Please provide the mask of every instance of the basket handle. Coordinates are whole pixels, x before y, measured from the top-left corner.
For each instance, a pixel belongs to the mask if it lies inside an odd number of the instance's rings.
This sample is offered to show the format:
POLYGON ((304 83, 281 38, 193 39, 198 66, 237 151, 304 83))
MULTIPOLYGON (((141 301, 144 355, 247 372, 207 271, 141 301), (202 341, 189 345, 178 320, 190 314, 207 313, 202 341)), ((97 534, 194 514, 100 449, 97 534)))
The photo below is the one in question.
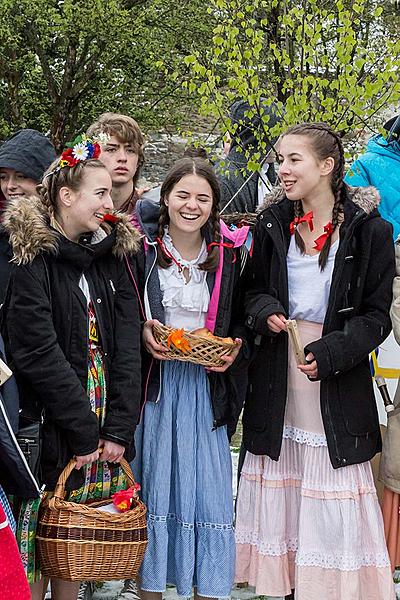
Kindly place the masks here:
MULTIPOLYGON (((63 500, 65 496, 65 485, 68 478, 74 469, 77 461, 76 458, 72 458, 61 473, 57 482, 53 496, 59 499, 63 500)), ((122 458, 119 464, 126 476, 129 484, 129 487, 135 484, 135 480, 130 466, 126 459, 122 458)), ((101 453, 103 449, 99 449, 99 453, 101 453)))

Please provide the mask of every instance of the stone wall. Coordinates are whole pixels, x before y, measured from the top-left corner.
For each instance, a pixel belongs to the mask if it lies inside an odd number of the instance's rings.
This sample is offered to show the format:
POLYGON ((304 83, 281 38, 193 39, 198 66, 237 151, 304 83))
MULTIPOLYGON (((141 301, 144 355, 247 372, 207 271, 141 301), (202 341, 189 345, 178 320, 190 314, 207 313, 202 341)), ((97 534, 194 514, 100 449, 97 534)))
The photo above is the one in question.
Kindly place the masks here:
MULTIPOLYGON (((162 182, 168 169, 179 159, 182 158, 187 143, 187 139, 177 135, 157 133, 148 133, 145 148, 145 163, 142 167, 140 185, 150 184, 152 186, 156 185, 162 182)), ((196 135, 196 140, 202 145, 207 145, 207 148, 214 147, 217 137, 196 135)))

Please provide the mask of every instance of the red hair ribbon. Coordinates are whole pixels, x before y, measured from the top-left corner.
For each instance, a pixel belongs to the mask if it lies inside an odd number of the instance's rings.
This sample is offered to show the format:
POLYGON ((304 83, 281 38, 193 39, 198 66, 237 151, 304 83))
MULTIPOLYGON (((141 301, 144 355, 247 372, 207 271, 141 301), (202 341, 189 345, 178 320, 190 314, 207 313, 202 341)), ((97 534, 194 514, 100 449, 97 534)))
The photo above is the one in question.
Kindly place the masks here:
POLYGON ((165 245, 160 237, 156 237, 156 241, 160 247, 163 254, 168 258, 174 262, 178 268, 178 271, 181 272, 183 271, 184 267, 169 251, 165 246, 165 245))
POLYGON ((234 244, 230 243, 220 242, 214 242, 216 241, 209 243, 207 246, 207 251, 209 252, 211 248, 215 247, 217 246, 231 249, 234 248, 234 244))
POLYGON ((328 222, 324 227, 324 231, 325 233, 320 236, 315 240, 314 239, 315 246, 314 244, 313 248, 319 251, 320 252, 324 246, 327 239, 327 238, 331 236, 333 232, 333 227, 332 222, 328 222))
POLYGON ((113 224, 116 224, 120 219, 119 217, 111 213, 106 213, 103 218, 103 221, 106 222, 113 224))
POLYGON ((311 211, 306 214, 300 217, 295 217, 295 218, 290 224, 290 232, 292 236, 300 223, 305 222, 308 224, 310 232, 311 230, 312 232, 314 228, 313 223, 313 212, 311 211))
MULTIPOLYGON (((210 252, 210 248, 211 249, 214 247, 220 247, 227 248, 232 250, 234 248, 234 244, 230 243, 222 242, 214 242, 216 241, 209 243, 207 246, 207 251, 210 252)), ((233 256, 232 263, 235 263, 236 261, 236 256, 233 252, 233 256)))

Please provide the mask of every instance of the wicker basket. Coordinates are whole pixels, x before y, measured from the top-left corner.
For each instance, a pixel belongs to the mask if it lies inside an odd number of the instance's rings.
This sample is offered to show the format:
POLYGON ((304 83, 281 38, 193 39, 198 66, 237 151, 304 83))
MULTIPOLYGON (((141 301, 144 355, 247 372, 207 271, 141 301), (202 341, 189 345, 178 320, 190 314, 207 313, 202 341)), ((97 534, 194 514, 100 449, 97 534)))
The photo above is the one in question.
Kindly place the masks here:
POLYGON ((184 331, 183 338, 190 344, 190 352, 184 352, 176 347, 172 342, 168 348, 168 337, 174 330, 173 328, 163 325, 154 324, 153 327, 153 335, 157 342, 167 348, 166 356, 170 359, 195 363, 207 367, 223 366, 225 363, 221 357, 230 354, 237 345, 237 342, 228 342, 223 340, 223 338, 214 338, 184 331))
MULTIPOLYGON (((76 463, 73 458, 60 475, 53 497, 44 506, 39 515, 36 539, 41 571, 44 575, 70 581, 103 581, 127 579, 136 577, 143 558, 147 543, 146 506, 138 499, 135 507, 128 511, 115 514, 101 511, 96 508, 110 503, 110 499, 100 501, 87 505, 65 501, 65 484, 76 463)), ((134 484, 133 475, 128 463, 123 458, 121 466, 127 477, 129 486, 134 484)))

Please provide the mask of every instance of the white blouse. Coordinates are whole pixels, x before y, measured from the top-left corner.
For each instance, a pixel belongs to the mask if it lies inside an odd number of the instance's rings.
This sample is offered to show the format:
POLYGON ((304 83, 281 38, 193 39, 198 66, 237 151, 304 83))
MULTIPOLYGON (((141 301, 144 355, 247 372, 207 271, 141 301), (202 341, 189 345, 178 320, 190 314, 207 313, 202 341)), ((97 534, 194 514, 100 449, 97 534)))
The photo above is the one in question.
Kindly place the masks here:
POLYGON ((336 240, 331 246, 325 270, 321 271, 318 262, 319 254, 314 255, 302 254, 300 250, 296 245, 294 236, 292 236, 287 256, 288 279, 289 289, 289 314, 291 319, 296 319, 310 321, 323 324, 329 300, 330 289, 335 257, 338 246, 339 240, 336 240))
POLYGON ((204 327, 210 300, 210 295, 206 279, 207 273, 197 267, 207 259, 207 249, 204 239, 198 257, 191 261, 184 260, 173 245, 172 240, 166 230, 163 237, 163 242, 166 248, 179 264, 181 268, 174 262, 167 268, 158 267, 158 272, 162 297, 162 302, 165 313, 165 324, 177 328, 183 328, 189 330, 204 327), (183 272, 184 267, 186 271, 187 280, 183 272))

